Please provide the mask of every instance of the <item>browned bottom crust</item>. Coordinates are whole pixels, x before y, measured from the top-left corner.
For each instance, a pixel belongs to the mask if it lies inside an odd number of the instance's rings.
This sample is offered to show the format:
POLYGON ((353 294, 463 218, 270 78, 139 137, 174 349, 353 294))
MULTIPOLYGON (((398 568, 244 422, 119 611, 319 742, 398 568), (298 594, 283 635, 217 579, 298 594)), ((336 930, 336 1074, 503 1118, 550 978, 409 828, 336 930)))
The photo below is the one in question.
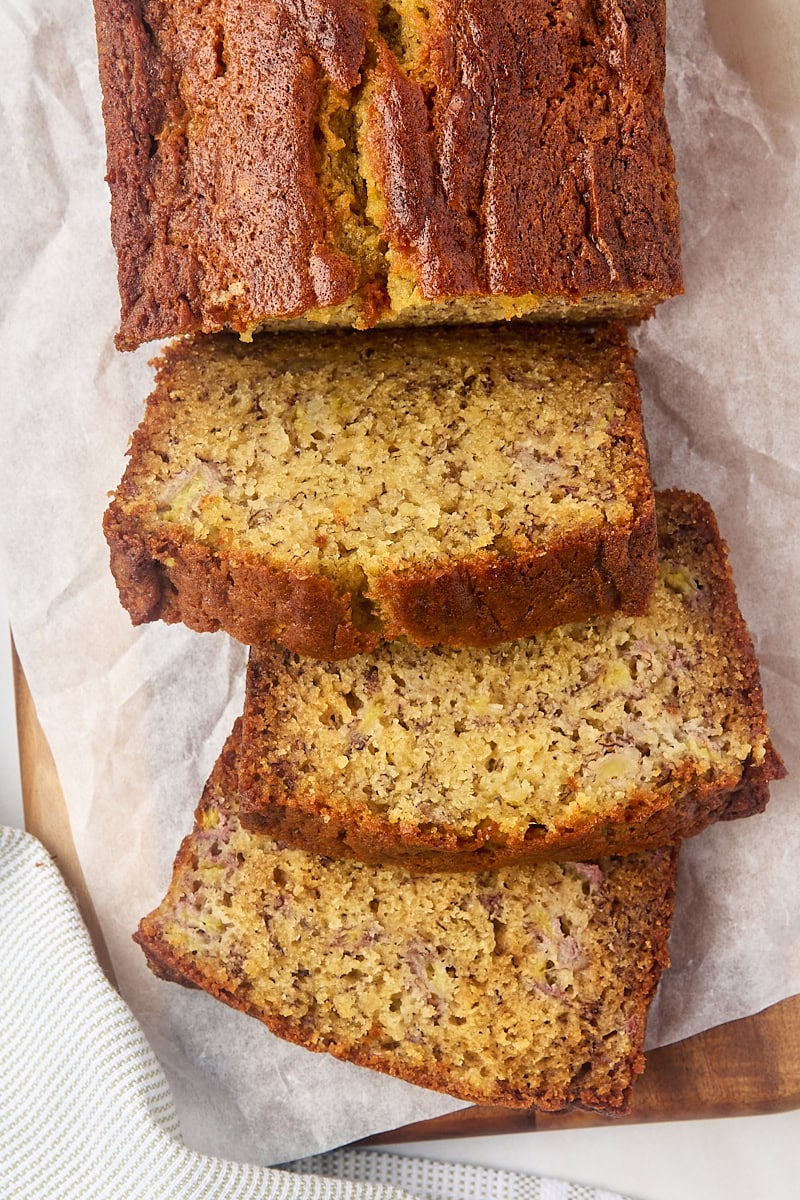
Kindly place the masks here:
POLYGON ((486 550, 464 558, 387 573, 377 581, 374 596, 339 591, 331 579, 274 566, 252 555, 221 554, 174 531, 156 534, 140 529, 135 520, 112 505, 103 524, 111 552, 111 565, 122 603, 136 625, 150 621, 181 622, 200 632, 225 631, 247 645, 276 640, 294 652, 320 659, 335 660, 373 651, 382 639, 406 638, 415 644, 489 647, 564 624, 621 611, 630 614, 644 613, 652 590, 657 560, 655 508, 652 495, 642 497, 637 516, 624 527, 607 526, 568 534, 524 557, 486 550))
POLYGON ((442 871, 476 871, 550 860, 591 860, 608 854, 627 855, 676 843, 685 838, 695 836, 717 821, 737 819, 763 812, 769 800, 768 782, 758 779, 744 781, 739 787, 710 794, 692 793, 676 804, 654 811, 638 810, 633 819, 621 808, 616 823, 613 817, 590 828, 567 834, 553 835, 536 826, 521 840, 492 841, 493 830, 483 827, 476 838, 463 845, 454 837, 441 849, 427 847, 416 829, 400 829, 396 837, 387 840, 385 824, 375 820, 371 825, 367 808, 353 821, 345 821, 339 813, 322 808, 306 811, 275 804, 257 811, 242 810, 241 819, 243 826, 267 834, 282 843, 317 854, 350 858, 367 863, 398 863, 411 873, 442 871))

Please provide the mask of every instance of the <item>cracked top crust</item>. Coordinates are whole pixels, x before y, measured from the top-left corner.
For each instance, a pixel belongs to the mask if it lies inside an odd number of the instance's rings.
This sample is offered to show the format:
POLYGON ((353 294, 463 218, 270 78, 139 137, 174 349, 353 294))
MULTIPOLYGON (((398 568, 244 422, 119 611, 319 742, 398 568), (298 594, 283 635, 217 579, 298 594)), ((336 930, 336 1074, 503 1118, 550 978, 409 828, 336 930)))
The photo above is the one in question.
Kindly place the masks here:
POLYGON ((229 328, 246 335, 270 322, 327 322, 364 327, 385 321, 488 320, 511 316, 640 316, 681 287, 673 159, 663 113, 664 7, 653 0, 439 0, 426 6, 413 0, 279 0, 260 4, 240 0, 96 0, 98 42, 122 313, 120 347, 179 333, 229 328))

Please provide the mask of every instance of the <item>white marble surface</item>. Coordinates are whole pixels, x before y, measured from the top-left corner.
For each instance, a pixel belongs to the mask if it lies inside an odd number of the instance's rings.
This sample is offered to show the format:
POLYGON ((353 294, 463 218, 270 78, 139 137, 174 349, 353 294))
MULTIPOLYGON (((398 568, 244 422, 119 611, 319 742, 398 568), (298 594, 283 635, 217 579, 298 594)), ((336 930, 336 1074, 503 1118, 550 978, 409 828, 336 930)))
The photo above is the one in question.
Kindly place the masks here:
MULTIPOLYGON (((398 1147, 398 1152, 548 1175, 606 1187, 641 1200, 797 1200, 800 1196, 800 1110, 776 1116, 530 1134, 429 1143, 398 1147)), ((0 823, 22 825, 9 638, 0 637, 0 823)), ((7 630, 7 616, 0 598, 0 625, 7 630)))

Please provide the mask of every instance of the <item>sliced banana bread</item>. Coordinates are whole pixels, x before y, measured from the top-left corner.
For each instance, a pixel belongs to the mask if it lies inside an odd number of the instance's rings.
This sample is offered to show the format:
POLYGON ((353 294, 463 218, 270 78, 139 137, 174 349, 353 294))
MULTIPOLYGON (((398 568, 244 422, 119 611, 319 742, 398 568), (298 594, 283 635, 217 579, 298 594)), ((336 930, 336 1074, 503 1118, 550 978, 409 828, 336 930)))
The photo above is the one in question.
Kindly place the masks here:
POLYGON ((530 314, 538 318, 641 317, 681 288, 676 184, 663 100, 665 17, 663 0, 548 0, 428 0, 277 0, 268 4, 204 0, 94 0, 121 306, 120 349, 184 332, 252 331, 275 322, 332 322, 366 328, 380 321, 483 321, 530 314))
POLYGON ((326 659, 374 650, 380 639, 404 636, 418 644, 489 645, 601 612, 643 610, 652 589, 656 564, 655 510, 632 356, 621 325, 592 330, 491 328, 383 333, 262 336, 251 348, 231 336, 173 345, 159 364, 158 385, 132 443, 130 464, 107 514, 105 528, 121 599, 136 623, 161 618, 205 631, 223 629, 247 643, 275 639, 295 651, 326 659))
POLYGON ((400 867, 372 867, 291 850, 239 824, 235 758, 239 732, 235 730, 206 788, 192 834, 182 843, 166 898, 140 925, 136 937, 156 975, 199 987, 260 1020, 282 1038, 478 1103, 559 1108, 573 1103, 615 1112, 625 1108, 632 1080, 644 1065, 642 1050, 646 1012, 666 960, 673 901, 675 852, 663 851, 597 863, 543 864, 470 874, 409 875, 400 867))
POLYGON ((523 860, 580 858, 632 851, 690 836, 717 818, 746 815, 767 803, 766 782, 784 772, 768 736, 757 663, 737 602, 726 555, 711 509, 697 496, 671 491, 657 499, 661 561, 650 609, 645 616, 619 616, 564 627, 492 650, 421 650, 402 642, 385 645, 376 655, 322 665, 267 646, 250 651, 241 760, 243 821, 309 848, 370 859, 398 858, 424 869, 439 862, 448 869, 523 860))

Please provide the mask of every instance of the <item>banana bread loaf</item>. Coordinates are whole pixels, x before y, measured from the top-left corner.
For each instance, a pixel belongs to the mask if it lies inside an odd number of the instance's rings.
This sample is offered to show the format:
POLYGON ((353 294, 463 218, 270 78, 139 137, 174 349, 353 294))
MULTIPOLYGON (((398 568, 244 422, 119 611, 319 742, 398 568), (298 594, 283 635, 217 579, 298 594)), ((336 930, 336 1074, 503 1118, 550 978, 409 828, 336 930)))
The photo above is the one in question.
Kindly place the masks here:
POLYGON ((642 317, 681 288, 678 216, 673 160, 663 108, 665 14, 663 0, 547 0, 429 0, 285 0, 259 5, 230 0, 94 0, 121 304, 120 349, 179 333, 230 329, 247 335, 275 321, 331 322, 364 328, 381 321, 420 322, 482 321, 529 315, 542 318, 642 317))
POLYGON ((478 865, 627 853, 692 835, 716 819, 758 811, 767 800, 766 783, 784 770, 769 741, 756 657, 738 606, 724 548, 711 509, 697 496, 672 491, 657 498, 661 562, 651 605, 645 616, 619 616, 567 627, 491 650, 421 650, 401 642, 384 645, 374 656, 322 665, 267 646, 250 651, 241 760, 244 822, 310 848, 369 859, 402 859, 408 866, 476 869, 478 865))
POLYGON ((178 343, 167 350, 143 423, 133 439, 130 463, 104 523, 121 600, 136 623, 159 618, 206 631, 224 629, 246 643, 275 639, 294 650, 320 658, 339 658, 373 649, 381 638, 407 637, 418 644, 489 645, 604 611, 642 612, 652 589, 656 564, 655 510, 637 386, 624 328, 534 330, 478 328, 467 337, 455 330, 263 336, 249 348, 231 335, 178 343))
POLYGON ((286 849, 266 836, 246 831, 238 821, 235 758, 238 734, 235 730, 206 788, 193 831, 180 848, 168 893, 159 907, 141 922, 136 937, 156 974, 187 985, 195 985, 264 1022, 275 1034, 301 1045, 476 1102, 557 1109, 572 1103, 613 1112, 625 1109, 632 1080, 644 1065, 642 1051, 646 1011, 667 958, 667 941, 673 905, 675 853, 669 850, 597 863, 542 864, 467 875, 441 873, 413 877, 398 867, 372 867, 286 849))

